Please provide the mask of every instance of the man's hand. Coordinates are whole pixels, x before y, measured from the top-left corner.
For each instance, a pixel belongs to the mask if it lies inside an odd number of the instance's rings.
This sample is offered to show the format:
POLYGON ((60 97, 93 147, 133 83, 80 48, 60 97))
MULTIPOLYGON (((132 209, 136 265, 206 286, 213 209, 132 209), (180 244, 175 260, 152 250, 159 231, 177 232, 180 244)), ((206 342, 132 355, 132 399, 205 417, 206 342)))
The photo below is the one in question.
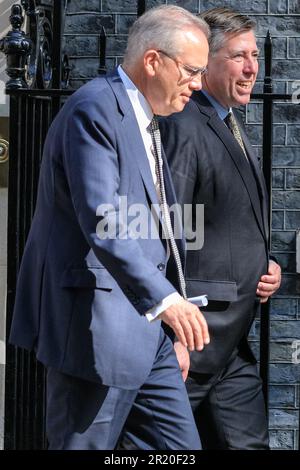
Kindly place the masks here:
POLYGON ((170 306, 159 315, 159 318, 171 327, 180 342, 191 351, 195 349, 200 351, 203 349, 204 345, 209 343, 209 336, 207 324, 204 317, 197 306, 183 299, 177 303, 170 306))
POLYGON ((270 296, 274 294, 280 286, 281 282, 281 268, 276 262, 271 260, 269 263, 268 274, 261 276, 257 289, 256 294, 261 298, 260 302, 263 303, 267 302, 270 296))
POLYGON ((187 375, 188 377, 188 372, 190 365, 190 358, 189 353, 187 349, 181 342, 177 341, 175 341, 174 345, 174 349, 176 354, 179 365, 182 375, 184 381, 186 381, 187 375))

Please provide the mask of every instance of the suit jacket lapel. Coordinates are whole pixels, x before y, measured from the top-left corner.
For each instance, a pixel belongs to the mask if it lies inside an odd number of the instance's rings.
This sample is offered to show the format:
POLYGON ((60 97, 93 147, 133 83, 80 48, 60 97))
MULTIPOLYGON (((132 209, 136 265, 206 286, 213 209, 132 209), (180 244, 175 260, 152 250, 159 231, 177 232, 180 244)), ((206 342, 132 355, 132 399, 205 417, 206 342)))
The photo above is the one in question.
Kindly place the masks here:
MULTIPOLYGON (((118 102, 121 114, 123 115, 122 124, 128 143, 128 150, 135 160, 137 164, 148 195, 157 218, 157 220, 160 220, 160 216, 159 203, 154 184, 148 159, 133 108, 131 104, 122 81, 117 71, 115 71, 105 77, 106 78, 114 93, 118 102)), ((168 204, 171 205, 176 202, 176 198, 166 158, 163 151, 162 155, 164 163, 164 176, 168 200, 168 204)), ((176 241, 183 264, 184 264, 184 239, 177 239, 176 241)))
POLYGON ((255 175, 260 193, 262 204, 263 220, 266 234, 266 238, 268 238, 269 231, 268 210, 268 206, 269 198, 265 182, 264 177, 257 158, 254 152, 251 144, 246 133, 245 132, 242 126, 240 128, 242 138, 250 161, 255 175))
POLYGON ((211 104, 204 96, 202 93, 194 93, 193 96, 201 112, 208 116, 208 124, 214 131, 222 141, 225 146, 237 169, 246 187, 258 225, 264 237, 266 236, 262 215, 261 206, 261 202, 257 192, 257 187, 253 172, 252 172, 240 146, 224 123, 219 117, 217 113, 211 104))
POLYGON ((138 166, 144 185, 157 217, 159 217, 158 204, 159 204, 154 184, 148 159, 135 115, 128 96, 122 81, 117 71, 115 71, 107 76, 107 80, 113 91, 117 99, 120 109, 121 114, 123 115, 122 124, 128 144, 128 150, 138 166))

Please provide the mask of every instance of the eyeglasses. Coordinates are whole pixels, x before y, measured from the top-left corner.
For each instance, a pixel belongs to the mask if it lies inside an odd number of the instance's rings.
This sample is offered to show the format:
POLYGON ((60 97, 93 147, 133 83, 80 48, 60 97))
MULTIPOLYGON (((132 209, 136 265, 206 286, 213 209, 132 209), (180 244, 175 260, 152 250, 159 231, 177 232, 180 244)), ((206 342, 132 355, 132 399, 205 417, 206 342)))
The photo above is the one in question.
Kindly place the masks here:
POLYGON ((162 54, 174 61, 179 69, 180 71, 180 65, 184 71, 186 75, 190 80, 197 77, 198 75, 202 77, 207 71, 207 67, 203 67, 195 68, 190 66, 183 63, 177 59, 173 57, 164 51, 162 50, 157 50, 157 52, 162 54))

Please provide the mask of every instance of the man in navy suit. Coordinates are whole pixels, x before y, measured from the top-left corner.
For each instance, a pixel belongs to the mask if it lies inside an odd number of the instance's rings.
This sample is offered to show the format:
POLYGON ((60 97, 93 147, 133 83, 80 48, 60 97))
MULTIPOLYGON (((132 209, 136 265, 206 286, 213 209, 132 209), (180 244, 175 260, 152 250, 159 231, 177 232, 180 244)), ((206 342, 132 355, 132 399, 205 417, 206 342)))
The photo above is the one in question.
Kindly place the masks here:
MULTIPOLYGON (((158 236, 157 215, 158 198, 154 156, 151 151, 152 141, 148 130, 154 114, 166 115, 183 109, 193 91, 201 88, 201 75, 207 64, 209 30, 206 23, 181 8, 169 6, 151 10, 137 20, 131 31, 123 65, 108 76, 96 78, 81 88, 66 102, 50 128, 45 145, 41 169, 36 209, 20 269, 10 341, 14 344, 36 352, 37 357, 47 368, 47 432, 50 449, 114 449, 124 425, 138 437, 142 449, 200 449, 200 443, 172 342, 162 329, 162 322, 170 328, 185 348, 201 350, 209 341, 207 325, 198 307, 185 300, 178 292, 178 281, 174 274, 170 282, 166 277, 166 267, 174 262, 169 243, 158 236), (138 206, 143 208, 143 236, 138 237, 133 228, 133 211, 138 206), (135 418, 138 409, 139 421, 135 418)), ((176 202, 167 164, 164 160, 165 188, 169 206, 176 202)), ((177 240, 178 249, 183 259, 183 240, 177 240)))
POLYGON ((186 384, 203 446, 207 449, 268 449, 268 430, 261 384, 254 357, 247 342, 247 336, 260 303, 267 301, 280 285, 280 266, 274 261, 269 259, 268 242, 267 192, 258 160, 237 115, 231 108, 247 104, 258 73, 258 51, 254 33, 255 24, 250 18, 227 8, 220 7, 202 13, 201 17, 209 24, 211 30, 210 47, 207 71, 203 79, 203 90, 196 91, 182 113, 175 114, 161 121, 162 139, 165 147, 178 200, 181 204, 204 205, 204 244, 200 250, 187 250, 186 269, 186 281, 188 295, 207 293, 209 301, 204 313, 209 327, 211 342, 203 351, 191 351, 191 366, 186 384))

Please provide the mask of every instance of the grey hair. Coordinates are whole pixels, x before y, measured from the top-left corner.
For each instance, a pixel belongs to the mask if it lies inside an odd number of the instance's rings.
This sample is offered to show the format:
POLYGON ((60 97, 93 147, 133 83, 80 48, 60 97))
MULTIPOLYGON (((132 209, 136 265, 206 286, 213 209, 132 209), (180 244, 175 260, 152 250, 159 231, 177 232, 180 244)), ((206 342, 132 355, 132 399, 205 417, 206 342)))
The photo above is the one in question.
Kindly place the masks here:
POLYGON ((197 16, 207 22, 210 28, 211 34, 209 42, 211 56, 220 50, 223 46, 227 36, 230 35, 237 34, 249 31, 255 31, 256 25, 255 21, 245 15, 226 7, 218 7, 203 12, 197 16))
POLYGON ((180 54, 180 43, 178 40, 179 33, 190 27, 197 29, 203 32, 208 40, 210 35, 209 27, 203 19, 197 17, 183 8, 171 5, 163 5, 150 9, 138 18, 130 29, 127 46, 124 57, 124 64, 129 65, 134 64, 148 49, 161 49, 173 56, 180 54))

